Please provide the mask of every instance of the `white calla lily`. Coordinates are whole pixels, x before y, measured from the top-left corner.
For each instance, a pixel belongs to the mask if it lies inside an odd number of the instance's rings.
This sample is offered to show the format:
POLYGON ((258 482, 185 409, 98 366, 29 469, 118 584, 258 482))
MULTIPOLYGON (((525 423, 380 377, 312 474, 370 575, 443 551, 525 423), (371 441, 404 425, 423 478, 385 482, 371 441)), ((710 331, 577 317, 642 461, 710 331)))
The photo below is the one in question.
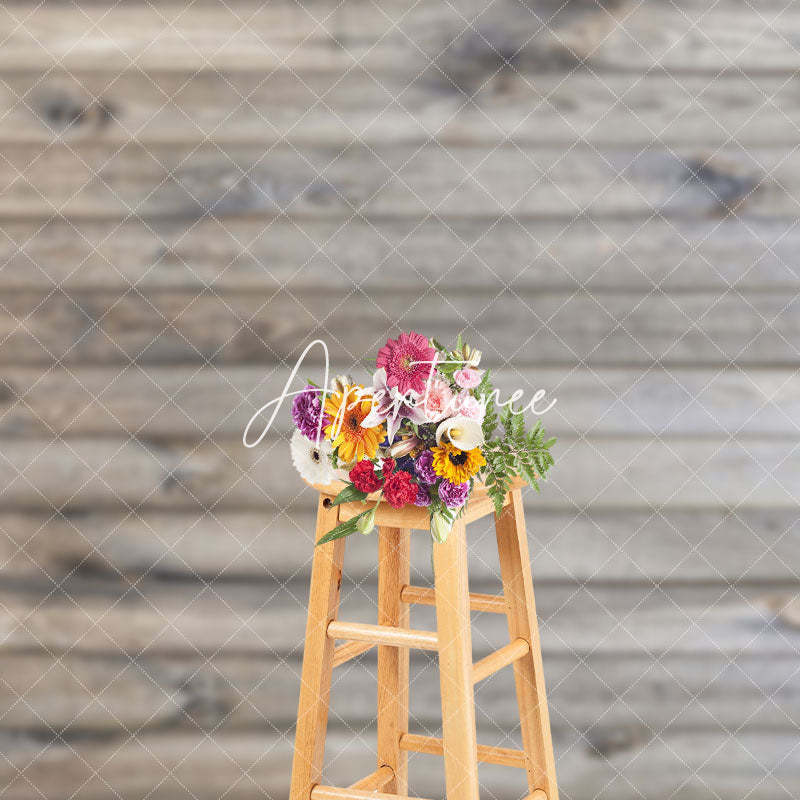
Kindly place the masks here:
POLYGON ((446 436, 448 441, 461 450, 470 450, 485 444, 481 425, 477 421, 464 416, 454 416, 440 423, 436 431, 436 444, 441 444, 442 439, 446 436))

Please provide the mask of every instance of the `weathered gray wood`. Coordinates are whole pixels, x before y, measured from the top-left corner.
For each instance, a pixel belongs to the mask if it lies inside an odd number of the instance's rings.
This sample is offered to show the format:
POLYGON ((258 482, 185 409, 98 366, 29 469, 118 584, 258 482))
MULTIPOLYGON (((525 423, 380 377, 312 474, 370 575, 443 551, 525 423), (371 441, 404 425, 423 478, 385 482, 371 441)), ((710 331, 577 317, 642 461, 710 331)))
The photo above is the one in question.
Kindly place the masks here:
MULTIPOLYGON (((785 0, 651 0, 419 3, 414 0, 271 0, 268 4, 158 1, 43 3, 10 1, 0 11, 0 300, 0 792, 7 798, 285 798, 313 532, 308 509, 314 498, 290 468, 285 441, 244 452, 237 438, 253 407, 272 397, 308 336, 328 338, 343 369, 399 328, 425 330, 448 341, 462 328, 494 366, 511 359, 498 384, 544 386, 560 398, 546 422, 559 437, 559 468, 541 498, 525 493, 561 786, 570 800, 777 799, 800 796, 798 661, 798 435, 797 220, 799 11, 785 0), (65 504, 66 515, 48 518, 50 503, 65 504), (48 297, 53 279, 71 294, 48 297), (744 219, 724 219, 725 206, 735 207, 744 219)), ((374 757, 374 661, 370 655, 336 673, 327 780, 344 785, 363 776, 374 757)), ((346 564, 344 617, 375 622, 375 540, 357 537, 346 564)), ((516 716, 508 674, 500 673, 477 689, 480 738, 513 747, 516 716)), ((410 693, 414 729, 433 733, 438 725, 436 671, 423 655, 410 693)), ((498 591, 489 521, 470 529, 473 589, 498 591)), ((441 761, 420 756, 412 761, 412 795, 442 797, 441 761)), ((490 769, 481 775, 486 797, 511 800, 525 793, 516 773, 490 769)), ((495 616, 475 617, 476 658, 503 643, 495 616)), ((429 578, 429 545, 415 536, 414 581, 429 578)), ((415 626, 433 627, 432 609, 414 609, 415 626)))
MULTIPOLYGON (((184 11, 184 6, 177 4, 175 0, 125 0, 125 6, 134 9, 138 6, 144 6, 165 16, 170 13, 177 13, 176 9, 184 11)), ((648 0, 651 4, 668 3, 674 9, 688 13, 699 10, 707 10, 707 5, 701 0, 648 0)), ((336 0, 309 0, 305 6, 308 11, 318 15, 323 12, 330 13, 340 5, 336 0)), ((23 14, 25 10, 29 12, 38 6, 36 0, 7 0, 5 7, 17 15, 23 14)), ((394 3, 384 0, 377 0, 372 6, 378 9, 396 8, 403 12, 417 5, 413 0, 398 0, 394 3)), ((286 14, 287 10, 296 11, 292 0, 275 0, 267 7, 270 12, 275 11, 286 14)), ((763 0, 759 7, 765 14, 770 11, 774 14, 786 8, 780 0, 763 0)), ((748 0, 724 0, 733 10, 750 7, 748 0)), ((202 9, 217 5, 216 0, 197 0, 192 5, 198 9, 202 9)), ((557 0, 542 0, 541 10, 558 8, 557 0)), ((88 8, 99 6, 104 7, 106 0, 85 0, 84 5, 88 8)), ((238 0, 227 4, 232 13, 245 6, 238 0)), ((368 4, 363 0, 353 0, 352 7, 359 10, 368 4)), ((468 8, 483 9, 483 5, 477 2, 473 5, 466 1, 460 8, 468 8)), ((580 7, 569 11, 573 16, 577 13, 588 13, 580 7)), ((614 4, 606 3, 604 7, 615 8, 614 4)), ((565 14, 563 18, 570 18, 570 14, 565 14)))
MULTIPOLYGON (((138 9, 156 13, 158 17, 174 21, 181 11, 186 11, 186 7, 174 0, 125 0, 124 5, 127 11, 134 12, 138 9)), ((402 14, 418 6, 413 0, 377 0, 373 4, 368 0, 352 0, 346 9, 341 10, 343 15, 364 11, 374 13, 394 9, 402 14)), ((575 8, 561 8, 557 0, 543 0, 538 8, 541 14, 549 10, 553 15, 551 24, 556 25, 585 15, 600 14, 601 10, 585 9, 582 5, 575 8)), ((266 14, 269 21, 274 23, 277 19, 294 21, 302 15, 292 0, 276 0, 268 5, 258 10, 266 14)), ((649 7, 662 7, 686 14, 709 9, 704 0, 647 0, 649 7)), ((341 4, 335 0, 309 0, 304 7, 305 15, 312 14, 319 19, 336 11, 341 4)), ((38 7, 36 0, 7 0, 4 7, 19 18, 38 7)), ((773 15, 788 9, 780 0, 765 0, 757 7, 766 15, 769 11, 773 15)), ((725 0, 725 7, 735 13, 753 9, 749 0, 725 0)), ((91 10, 91 15, 99 15, 107 9, 106 0, 85 0, 84 5, 91 10)), ((254 9, 240 0, 233 0, 226 5, 232 15, 242 13, 243 9, 254 9)), ((467 9, 480 10, 486 8, 480 0, 466 0, 459 8, 465 13, 467 9)), ((197 0, 191 6, 200 12, 217 5, 216 0, 197 0)), ((602 7, 611 11, 617 10, 621 4, 608 2, 602 7)))
POLYGON ((204 293, 62 293, 16 292, 4 295, 0 318, 0 364, 52 364, 56 358, 66 363, 121 364, 205 364, 279 363, 287 375, 307 343, 320 337, 327 341, 333 360, 359 365, 362 357, 371 356, 397 329, 429 332, 432 324, 439 339, 453 342, 459 332, 484 352, 485 367, 510 362, 518 366, 585 363, 593 367, 604 365, 699 364, 724 366, 734 359, 739 366, 796 365, 800 348, 800 317, 795 312, 794 295, 770 292, 747 295, 733 292, 670 295, 654 290, 645 294, 588 292, 555 293, 515 292, 494 286, 487 292, 456 292, 445 277, 441 285, 422 294, 417 291, 382 292, 377 286, 362 289, 344 282, 337 291, 204 293))
MULTIPOLYGON (((591 436, 660 434, 669 437, 691 434, 706 435, 768 436, 798 433, 800 406, 795 368, 765 369, 671 367, 646 369, 596 367, 591 369, 566 365, 559 367, 493 369, 493 382, 505 403, 516 389, 526 392, 517 409, 528 403, 536 390, 544 389, 546 394, 536 409, 543 410, 553 398, 557 404, 541 417, 551 435, 586 433, 591 436)), ((79 366, 50 369, 10 367, 0 368, 0 434, 11 437, 45 436, 55 431, 68 438, 91 435, 113 436, 139 431, 149 439, 200 438, 213 431, 214 436, 241 436, 255 408, 279 396, 285 387, 290 368, 240 367, 161 366, 125 370, 79 366)), ((285 435, 293 430, 289 397, 275 421, 273 428, 285 435)), ((308 378, 323 383, 324 369, 308 366, 289 391, 300 391, 308 378)), ((368 380, 368 373, 344 362, 331 365, 331 376, 350 372, 368 380)))
MULTIPOLYGON (((125 589, 119 582, 94 586, 78 580, 66 584, 67 597, 60 591, 1 591, 0 623, 4 636, 1 647, 4 653, 40 652, 45 648, 52 654, 175 654, 206 655, 270 654, 297 657, 302 653, 307 582, 282 585, 267 580, 250 586, 138 583, 138 589, 125 589)), ((541 586, 539 614, 545 652, 585 656, 595 653, 654 657, 702 653, 773 656, 795 655, 800 641, 800 629, 776 613, 776 598, 796 595, 796 584, 785 588, 741 585, 733 589, 716 586, 590 586, 580 589, 571 583, 541 586)), ((343 585, 342 619, 374 622, 375 600, 365 588, 349 582, 343 585)), ((473 622, 473 639, 477 652, 505 644, 494 615, 479 615, 473 622)), ((415 611, 422 629, 435 627, 431 609, 422 608, 415 611)))
MULTIPOLYGON (((148 795, 159 800, 168 800, 189 793, 198 800, 212 800, 224 795, 231 798, 278 798, 286 795, 291 759, 291 739, 283 732, 263 732, 259 735, 220 732, 211 737, 199 733, 143 735, 125 746, 123 740, 81 742, 69 746, 25 739, 12 740, 0 770, 0 779, 10 784, 7 794, 17 800, 25 800, 79 791, 86 800, 106 799, 112 791, 123 797, 148 795), (16 771, 27 765, 23 776, 16 771)), ((627 729, 614 746, 602 741, 583 741, 578 733, 554 740, 561 792, 576 800, 595 798, 599 787, 607 786, 620 800, 640 800, 645 790, 647 797, 681 796, 682 800, 705 800, 710 796, 726 796, 757 785, 759 800, 784 800, 788 793, 800 792, 800 771, 792 755, 797 739, 792 733, 774 734, 742 733, 734 738, 718 729, 689 733, 671 732, 654 741, 645 727, 627 729)), ((361 776, 364 764, 374 755, 374 742, 370 729, 335 733, 329 737, 329 765, 324 777, 335 785, 345 785, 361 776)), ((411 757, 411 790, 434 797, 441 782, 441 759, 429 756, 411 757)), ((496 797, 511 800, 522 795, 519 770, 491 767, 481 772, 482 785, 496 797)))
POLYGON ((4 221, 0 247, 0 286, 4 289, 51 289, 56 282, 69 291, 106 289, 122 292, 133 283, 143 291, 200 290, 208 284, 216 291, 277 289, 283 286, 295 293, 311 286, 339 291, 346 282, 343 273, 370 292, 379 284, 383 289, 407 289, 411 280, 434 283, 456 271, 460 288, 484 291, 489 278, 516 291, 589 288, 593 291, 615 289, 648 291, 657 284, 666 290, 726 290, 734 283, 737 289, 798 290, 800 280, 794 257, 800 246, 800 229, 795 220, 719 219, 651 220, 641 227, 622 220, 551 222, 544 220, 410 220, 378 219, 342 221, 280 219, 268 222, 244 217, 225 217, 224 225, 212 219, 198 223, 128 220, 120 224, 52 221, 46 224, 4 221))
MULTIPOLYGON (((221 654, 208 661, 192 656, 145 656, 132 663, 118 655, 70 655, 58 660, 46 654, 5 656, 1 696, 0 730, 44 734, 58 731, 67 739, 94 734, 119 735, 124 726, 145 731, 169 727, 176 733, 200 729, 251 730, 273 726, 288 729, 295 720, 301 663, 298 658, 282 659, 263 654, 244 657, 221 654)), ((796 687, 797 659, 789 653, 784 657, 749 655, 734 659, 709 653, 652 659, 641 656, 597 655, 582 661, 567 654, 551 653, 545 664, 553 728, 561 732, 593 730, 598 736, 645 721, 655 733, 672 726, 682 730, 708 727, 714 719, 723 726, 774 731, 794 731, 800 711, 800 696, 796 687)), ((375 681, 375 658, 363 657, 360 665, 350 665, 336 673, 331 709, 338 725, 344 720, 355 729, 370 724, 375 714, 373 693, 367 690, 375 681)), ((518 713, 508 675, 502 673, 476 687, 478 722, 488 732, 495 728, 511 732, 518 726, 518 713)), ((427 659, 414 659, 411 712, 415 725, 436 729, 441 722, 438 678, 427 659)))
POLYGON ((485 147, 451 146, 446 153, 437 144, 372 147, 356 144, 346 149, 314 147, 300 149, 289 146, 220 149, 212 144, 188 150, 180 146, 144 146, 133 143, 120 147, 106 144, 42 147, 8 146, 0 167, 0 181, 7 187, 0 200, 0 215, 7 219, 50 218, 54 213, 73 218, 169 217, 192 220, 211 214, 217 218, 239 213, 346 219, 357 214, 418 218, 430 214, 485 218, 510 214, 516 217, 571 218, 583 214, 647 219, 655 213, 673 217, 719 216, 731 210, 747 215, 796 217, 800 155, 793 150, 724 148, 710 153, 701 148, 598 149, 584 146, 572 149, 566 160, 562 148, 521 148, 508 143, 487 153, 485 147))
MULTIPOLYGON (((254 449, 245 449, 240 440, 216 439, 211 442, 150 442, 145 439, 78 438, 67 441, 33 438, 0 440, 0 496, 6 509, 23 508, 74 510, 118 509, 121 503, 140 508, 192 509, 200 515, 209 509, 259 509, 268 517, 293 506, 307 508, 315 495, 290 466, 287 441, 267 439, 254 449)), ((579 510, 590 504, 593 508, 717 508, 728 505, 738 508, 794 509, 800 488, 800 446, 797 439, 728 441, 720 438, 678 438, 658 441, 644 437, 591 441, 562 437, 554 450, 560 469, 544 485, 536 507, 579 510)))
MULTIPOLYGON (((678 81, 662 72, 633 74, 577 72, 566 78, 562 71, 542 72, 541 66, 524 60, 481 88, 470 102, 440 75, 420 75, 417 63, 401 63, 375 77, 356 69, 335 82, 328 72, 302 73, 284 68, 272 73, 193 71, 182 73, 125 72, 111 80, 107 74, 55 72, 8 75, 0 88, 0 102, 9 109, 0 119, 0 140, 5 144, 48 143, 59 138, 74 143, 89 141, 126 143, 133 137, 143 144, 201 144, 209 137, 227 150, 233 146, 270 146, 282 139, 301 145, 345 147, 357 139, 379 146, 389 142, 423 142, 433 135, 445 145, 473 143, 492 145, 509 136, 516 144, 568 146, 583 139, 599 146, 650 144, 654 139, 673 146, 715 147, 727 144, 732 134, 742 146, 794 144, 800 124, 800 107, 792 84, 783 76, 729 74, 719 78, 687 76, 678 81)), ((480 81, 480 66, 471 80, 480 81)))
POLYGON ((51 288, 55 281, 72 290, 105 288, 126 289, 131 282, 143 289, 199 289, 208 283, 218 291, 285 286, 295 292, 311 285, 341 288, 343 275, 332 264, 369 289, 376 281, 374 270, 380 264, 380 283, 387 288, 406 288, 411 276, 434 283, 456 263, 462 287, 483 288, 488 267, 515 290, 589 287, 593 289, 628 288, 726 288, 733 282, 740 289, 798 287, 798 276, 791 263, 800 235, 794 222, 699 220, 664 223, 655 219, 640 229, 631 230, 630 224, 607 220, 601 225, 578 220, 567 226, 562 223, 491 221, 481 224, 456 220, 430 221, 352 220, 342 229, 341 222, 303 221, 302 225, 280 219, 269 224, 245 219, 226 219, 224 227, 214 220, 191 226, 181 223, 144 224, 132 219, 121 225, 50 223, 41 230, 39 224, 5 223, 6 238, 0 239, 0 284, 5 288, 51 288))
MULTIPOLYGON (((67 518, 32 512, 0 515, 0 562, 5 579, 40 580, 47 576, 56 581, 67 575, 139 576, 218 581, 308 580, 314 523, 313 512, 294 509, 277 519, 262 512, 223 511, 206 518, 195 512, 144 512, 140 518, 123 511, 74 513, 67 518)), ((544 510, 534 497, 528 497, 526 508, 536 581, 645 582, 649 580, 761 583, 798 580, 800 545, 795 510, 747 509, 731 514, 721 510, 693 511, 667 510, 661 515, 623 509, 594 510, 581 515, 576 512, 544 510)), ((499 591, 496 549, 489 522, 478 521, 468 528, 471 551, 470 578, 477 583, 486 583, 491 591, 499 591)), ((377 552, 374 538, 357 540, 347 553, 345 571, 352 580, 376 581, 377 552)), ((428 552, 416 552, 415 566, 424 573, 428 552)))
POLYGON ((446 51, 433 75, 452 89, 473 90, 497 73, 528 63, 544 69, 573 69, 586 60, 593 67, 641 72, 652 68, 654 61, 671 73, 706 71, 713 73, 732 67, 753 72, 798 69, 798 55, 792 43, 798 28, 798 16, 776 2, 762 10, 747 3, 704 5, 695 1, 678 5, 662 2, 633 3, 620 0, 603 4, 564 4, 553 0, 530 7, 508 1, 486 16, 484 3, 432 5, 407 3, 383 6, 366 3, 322 4, 311 9, 284 4, 254 8, 243 2, 214 6, 119 4, 112 10, 100 6, 78 9, 65 5, 41 14, 5 14, 0 22, 0 34, 5 40, 0 67, 9 71, 40 68, 43 42, 50 59, 69 69, 92 69, 116 73, 127 67, 133 57, 143 70, 215 68, 266 72, 287 63, 297 70, 327 70, 335 76, 359 62, 372 72, 412 59, 423 71, 431 59, 446 51), (25 28, 18 30, 20 17, 26 20, 25 28))

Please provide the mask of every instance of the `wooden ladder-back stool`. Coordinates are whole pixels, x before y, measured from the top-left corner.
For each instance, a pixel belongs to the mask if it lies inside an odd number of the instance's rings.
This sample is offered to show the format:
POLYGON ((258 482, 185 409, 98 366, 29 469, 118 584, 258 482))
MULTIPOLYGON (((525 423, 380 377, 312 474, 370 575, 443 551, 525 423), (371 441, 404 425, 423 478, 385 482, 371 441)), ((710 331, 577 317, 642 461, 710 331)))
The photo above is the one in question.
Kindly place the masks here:
MULTIPOLYGON (((466 525, 495 511, 483 487, 476 485, 464 515, 456 522, 445 544, 433 544, 434 590, 410 585, 409 546, 411 529, 429 529, 428 509, 409 506, 398 510, 381 501, 375 516, 379 529, 378 624, 351 623, 337 619, 345 537, 317 547, 314 553, 290 795, 290 800, 393 800, 407 797, 408 751, 443 755, 447 800, 479 800, 478 761, 526 769, 529 792, 526 800, 557 800, 558 794, 521 494, 522 480, 516 480, 507 496, 501 516, 494 515, 504 596, 468 593, 466 525), (333 669, 378 645, 377 770, 347 788, 320 785, 333 669), (521 724, 523 751, 477 744, 473 685, 508 665, 513 665, 521 724), (443 722, 441 739, 408 733, 409 651, 411 647, 438 651, 443 722), (511 642, 473 664, 470 610, 506 614, 511 642), (409 629, 409 604, 436 605, 437 632, 409 629)), ((320 486, 319 506, 315 542, 338 524, 366 509, 361 503, 330 504, 343 485, 320 486)))

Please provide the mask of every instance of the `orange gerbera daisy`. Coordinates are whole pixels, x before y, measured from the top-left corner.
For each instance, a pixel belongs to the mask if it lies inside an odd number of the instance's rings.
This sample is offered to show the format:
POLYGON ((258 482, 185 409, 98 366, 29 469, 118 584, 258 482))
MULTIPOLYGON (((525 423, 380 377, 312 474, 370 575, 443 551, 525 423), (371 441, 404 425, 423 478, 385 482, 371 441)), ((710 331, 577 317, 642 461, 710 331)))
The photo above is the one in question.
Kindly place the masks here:
POLYGON ((385 425, 381 424, 375 427, 367 428, 362 427, 361 423, 371 411, 373 403, 372 397, 360 394, 364 386, 344 386, 343 392, 336 392, 326 397, 325 410, 331 421, 325 428, 326 437, 331 440, 333 448, 338 450, 338 460, 344 463, 360 460, 364 457, 374 458, 378 447, 385 437, 385 425))

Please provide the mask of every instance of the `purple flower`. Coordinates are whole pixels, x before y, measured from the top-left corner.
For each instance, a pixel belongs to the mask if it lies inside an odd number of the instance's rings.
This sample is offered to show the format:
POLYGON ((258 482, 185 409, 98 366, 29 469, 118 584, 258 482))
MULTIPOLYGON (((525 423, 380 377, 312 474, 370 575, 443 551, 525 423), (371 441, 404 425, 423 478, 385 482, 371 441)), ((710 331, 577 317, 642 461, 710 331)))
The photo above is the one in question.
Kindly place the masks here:
POLYGON ((295 395, 292 406, 292 418, 295 424, 304 436, 310 440, 315 441, 320 429, 320 417, 323 417, 321 430, 330 422, 329 416, 322 412, 321 391, 310 384, 299 394, 295 395))
POLYGON ((424 483, 430 485, 434 484, 439 479, 433 469, 433 454, 431 450, 425 450, 415 459, 414 469, 419 479, 424 483))
POLYGON ((396 463, 397 469, 409 472, 413 475, 414 471, 414 460, 409 456, 403 456, 396 459, 396 463))
POLYGON ((427 507, 431 505, 431 498, 427 487, 418 484, 417 489, 417 496, 413 504, 420 507, 427 507))
POLYGON ((452 483, 447 480, 442 480, 438 488, 439 496, 448 508, 458 508, 464 505, 468 498, 470 490, 470 486, 469 482, 459 483, 452 483))

